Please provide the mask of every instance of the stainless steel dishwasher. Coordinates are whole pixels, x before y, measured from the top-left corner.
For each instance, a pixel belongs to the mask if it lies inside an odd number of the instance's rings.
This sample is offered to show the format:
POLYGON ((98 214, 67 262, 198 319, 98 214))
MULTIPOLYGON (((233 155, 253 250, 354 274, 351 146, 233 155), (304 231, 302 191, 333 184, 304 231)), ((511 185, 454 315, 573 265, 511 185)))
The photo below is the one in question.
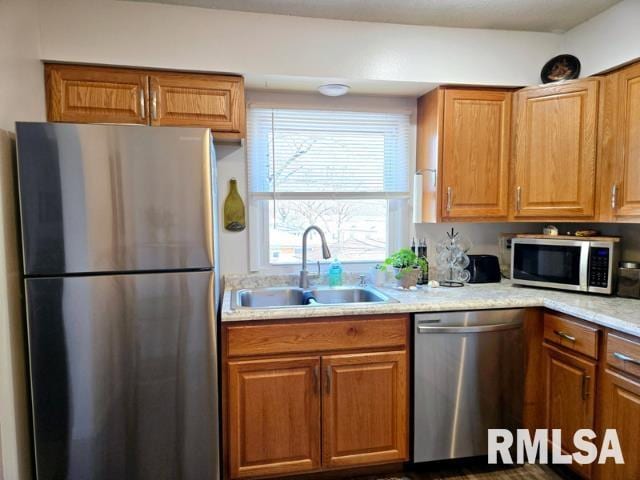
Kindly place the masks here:
POLYGON ((414 462, 419 462, 487 455, 487 429, 492 428, 514 429, 521 425, 524 381, 523 324, 524 310, 518 309, 415 314, 414 413, 414 462))

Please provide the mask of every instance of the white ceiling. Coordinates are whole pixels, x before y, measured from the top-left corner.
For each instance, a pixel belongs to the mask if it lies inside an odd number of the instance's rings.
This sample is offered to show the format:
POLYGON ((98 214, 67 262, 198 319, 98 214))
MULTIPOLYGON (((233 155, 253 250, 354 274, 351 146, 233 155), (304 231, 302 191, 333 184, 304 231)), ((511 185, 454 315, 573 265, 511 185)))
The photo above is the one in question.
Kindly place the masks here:
POLYGON ((617 3, 621 0, 132 0, 144 2, 162 3, 218 9, 332 19, 414 25, 548 32, 563 33, 617 3))

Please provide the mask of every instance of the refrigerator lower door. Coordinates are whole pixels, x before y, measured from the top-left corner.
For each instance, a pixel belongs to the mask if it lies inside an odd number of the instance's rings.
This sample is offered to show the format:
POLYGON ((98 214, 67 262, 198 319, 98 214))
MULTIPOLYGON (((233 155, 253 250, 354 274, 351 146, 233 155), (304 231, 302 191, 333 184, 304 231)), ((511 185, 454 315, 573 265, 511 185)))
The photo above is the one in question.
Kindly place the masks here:
POLYGON ((198 480, 218 478, 218 424, 214 276, 212 271, 194 272, 27 279, 26 286, 35 452, 38 480, 198 480))

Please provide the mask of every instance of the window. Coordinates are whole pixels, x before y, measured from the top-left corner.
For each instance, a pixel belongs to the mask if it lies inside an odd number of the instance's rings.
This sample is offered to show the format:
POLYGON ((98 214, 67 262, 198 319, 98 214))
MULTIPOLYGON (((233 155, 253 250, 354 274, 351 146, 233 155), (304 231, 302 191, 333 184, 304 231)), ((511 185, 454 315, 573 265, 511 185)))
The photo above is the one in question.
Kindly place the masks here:
MULTIPOLYGON (((301 237, 307 227, 315 224, 325 232, 333 256, 345 262, 379 262, 407 240, 408 203, 409 114, 259 108, 250 108, 248 118, 248 156, 252 235, 252 269, 259 269, 274 265, 299 264, 301 260, 301 237)), ((308 244, 309 260, 321 258, 319 240, 312 231, 308 244)))

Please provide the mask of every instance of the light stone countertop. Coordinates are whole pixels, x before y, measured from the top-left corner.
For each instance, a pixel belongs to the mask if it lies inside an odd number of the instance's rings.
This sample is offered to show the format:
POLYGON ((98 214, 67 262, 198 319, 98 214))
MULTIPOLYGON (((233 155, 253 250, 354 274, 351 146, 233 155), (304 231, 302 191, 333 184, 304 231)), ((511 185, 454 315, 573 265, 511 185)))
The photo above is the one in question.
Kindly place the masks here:
MULTIPOLYGON (((260 275, 226 276, 221 322, 287 319, 352 315, 366 315, 507 308, 530 307, 545 307, 558 311, 607 327, 633 335, 640 336, 640 300, 532 288, 516 286, 507 281, 501 283, 466 285, 460 288, 427 288, 414 291, 401 290, 394 288, 374 287, 393 299, 397 300, 397 303, 302 307, 259 309, 240 308, 235 310, 231 310, 231 291, 236 288, 253 288, 273 286, 296 286, 297 276, 293 275, 272 276, 260 275)), ((357 275, 346 275, 345 285, 357 285, 357 275)))

